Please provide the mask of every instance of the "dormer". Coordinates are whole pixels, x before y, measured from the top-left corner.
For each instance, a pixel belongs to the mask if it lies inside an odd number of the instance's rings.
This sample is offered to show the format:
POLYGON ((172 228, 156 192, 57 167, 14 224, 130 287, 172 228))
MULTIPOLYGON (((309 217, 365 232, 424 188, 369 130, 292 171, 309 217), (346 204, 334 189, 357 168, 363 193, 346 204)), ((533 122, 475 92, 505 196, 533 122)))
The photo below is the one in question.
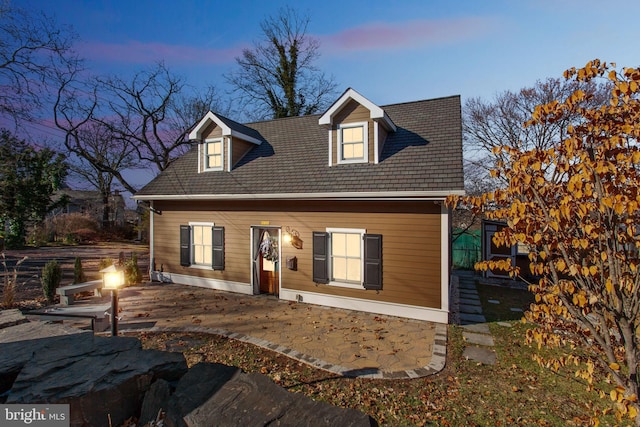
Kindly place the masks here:
POLYGON ((236 164, 254 147, 262 143, 262 139, 257 131, 227 118, 209 111, 189 134, 189 140, 198 142, 198 173, 213 171, 231 171, 236 164))
POLYGON ((349 88, 343 94, 319 119, 319 124, 328 127, 329 161, 329 166, 357 163, 378 163, 383 146, 389 132, 396 132, 396 126, 384 110, 354 90, 349 88))

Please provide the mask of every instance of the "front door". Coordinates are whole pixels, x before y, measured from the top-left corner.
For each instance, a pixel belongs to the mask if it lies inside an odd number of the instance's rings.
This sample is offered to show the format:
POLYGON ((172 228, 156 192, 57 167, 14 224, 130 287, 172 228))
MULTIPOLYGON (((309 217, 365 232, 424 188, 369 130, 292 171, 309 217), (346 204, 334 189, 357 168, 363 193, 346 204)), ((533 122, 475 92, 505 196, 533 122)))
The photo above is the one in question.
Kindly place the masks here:
POLYGON ((252 227, 252 258, 253 272, 252 277, 254 294, 263 294, 279 295, 279 274, 280 264, 279 260, 280 252, 280 229, 267 227, 252 227))

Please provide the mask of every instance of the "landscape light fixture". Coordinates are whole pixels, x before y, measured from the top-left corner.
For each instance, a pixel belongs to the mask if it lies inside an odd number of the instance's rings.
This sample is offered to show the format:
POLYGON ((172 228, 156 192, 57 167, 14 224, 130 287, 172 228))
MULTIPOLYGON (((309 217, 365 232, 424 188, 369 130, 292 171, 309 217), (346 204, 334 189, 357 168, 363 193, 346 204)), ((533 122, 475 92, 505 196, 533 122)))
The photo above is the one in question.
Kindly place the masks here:
POLYGON ((118 290, 124 283, 124 271, 113 265, 112 265, 101 270, 103 281, 103 288, 107 289, 111 291, 111 336, 118 336, 118 290))

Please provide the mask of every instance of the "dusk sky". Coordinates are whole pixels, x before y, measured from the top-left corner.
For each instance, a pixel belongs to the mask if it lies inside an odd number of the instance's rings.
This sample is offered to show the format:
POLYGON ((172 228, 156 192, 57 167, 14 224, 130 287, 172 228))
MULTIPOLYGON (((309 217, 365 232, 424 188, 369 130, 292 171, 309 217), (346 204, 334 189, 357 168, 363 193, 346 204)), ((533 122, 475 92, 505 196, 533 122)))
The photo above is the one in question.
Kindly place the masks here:
MULTIPOLYGON (((141 0, 99 1, 59 0, 10 0, 16 6, 45 12, 56 17, 60 24, 71 25, 80 37, 76 48, 94 74, 118 74, 125 77, 161 61, 196 89, 214 85, 223 93, 227 88, 221 75, 235 68, 234 58, 261 36, 260 23, 268 16, 275 16, 281 7, 292 4, 301 15, 311 16, 308 34, 320 40, 321 56, 317 66, 336 79, 340 93, 350 86, 379 105, 461 94, 463 102, 470 97, 490 99, 499 92, 533 86, 536 80, 561 76, 564 69, 578 67, 595 58, 625 66, 640 67, 640 26, 636 22, 640 12, 640 1, 562 0, 385 0, 331 0, 286 2, 278 0, 190 1, 141 0)), ((58 130, 42 128, 55 139, 58 130)), ((141 178, 142 184, 152 178, 151 174, 141 178)))
POLYGON ((374 0, 268 1, 189 1, 137 0, 133 1, 13 0, 16 6, 39 9, 56 16, 60 23, 72 25, 81 38, 77 48, 95 73, 123 73, 141 69, 162 59, 171 70, 185 77, 188 83, 198 88, 211 84, 224 89, 222 74, 234 68, 234 58, 260 36, 260 22, 267 16, 277 14, 279 7, 289 4, 312 19, 307 32, 321 41, 321 58, 317 65, 337 80, 340 91, 352 87, 378 105, 460 94, 464 99, 477 96, 489 99, 498 92, 522 88, 547 77, 559 77, 567 67, 584 65, 588 60, 597 58, 623 66, 640 66, 640 50, 635 46, 640 37, 640 27, 634 19, 640 15, 640 1, 564 0, 432 0, 378 1, 374 0))

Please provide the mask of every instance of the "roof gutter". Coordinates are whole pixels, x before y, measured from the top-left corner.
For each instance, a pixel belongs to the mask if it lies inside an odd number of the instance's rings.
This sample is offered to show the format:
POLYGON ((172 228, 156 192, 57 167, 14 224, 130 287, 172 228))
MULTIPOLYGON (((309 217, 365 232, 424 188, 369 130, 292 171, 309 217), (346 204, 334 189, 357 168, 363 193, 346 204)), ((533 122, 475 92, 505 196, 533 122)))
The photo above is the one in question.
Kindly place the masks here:
POLYGON ((432 200, 443 200, 450 195, 465 195, 464 190, 451 190, 445 191, 377 192, 305 193, 277 193, 255 194, 201 194, 179 195, 134 195, 132 199, 145 201, 158 200, 262 200, 277 199, 332 200, 432 200))

